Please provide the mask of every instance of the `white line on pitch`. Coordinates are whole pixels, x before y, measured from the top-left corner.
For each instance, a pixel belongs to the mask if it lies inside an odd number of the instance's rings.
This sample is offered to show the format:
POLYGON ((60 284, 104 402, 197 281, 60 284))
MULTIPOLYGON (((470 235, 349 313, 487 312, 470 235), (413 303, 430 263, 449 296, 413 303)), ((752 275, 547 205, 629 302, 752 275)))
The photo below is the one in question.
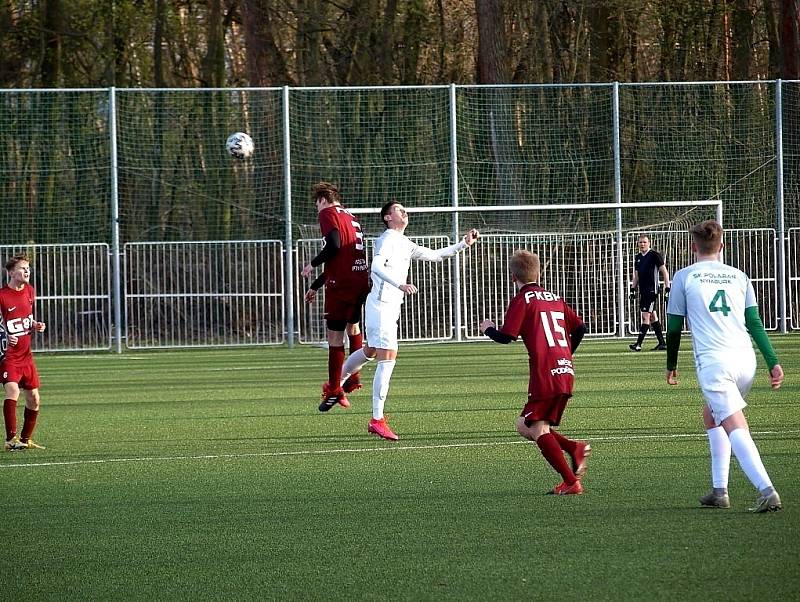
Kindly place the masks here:
MULTIPOLYGON (((140 462, 162 462, 188 460, 203 460, 293 456, 320 455, 339 453, 360 453, 402 451, 500 446, 528 443, 524 440, 506 441, 442 444, 357 448, 341 448, 337 449, 242 453, 236 454, 213 454, 170 456, 150 456, 130 458, 118 458, 87 460, 61 461, 0 465, 0 469, 35 467, 65 466, 140 462)), ((682 434, 662 435, 658 434, 648 435, 627 435, 590 437, 590 441, 628 441, 662 439, 703 439, 707 436, 703 432, 682 434)), ((785 431, 752 431, 756 435, 776 435, 799 434, 800 430, 789 430, 785 431)), ((16 454, 32 452, 22 451, 18 452, 8 452, 16 454)))

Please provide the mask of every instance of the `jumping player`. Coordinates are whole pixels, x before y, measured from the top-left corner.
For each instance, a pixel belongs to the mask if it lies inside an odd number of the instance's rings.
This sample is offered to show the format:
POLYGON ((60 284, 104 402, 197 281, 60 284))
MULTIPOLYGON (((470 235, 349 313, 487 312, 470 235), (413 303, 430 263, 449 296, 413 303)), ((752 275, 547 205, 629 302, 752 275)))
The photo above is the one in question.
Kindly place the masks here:
POLYGON ((518 291, 507 308, 502 328, 497 330, 494 323, 487 319, 481 322, 479 329, 497 343, 507 344, 521 336, 529 354, 529 371, 528 400, 516 422, 516 428, 521 436, 536 443, 547 462, 564 478, 550 493, 557 495, 580 495, 584 490, 580 479, 585 474, 592 447, 587 442, 568 439, 552 428, 559 425, 568 401, 572 395, 574 380, 573 354, 586 332, 585 324, 566 302, 557 295, 539 286, 541 271, 539 256, 522 249, 514 252, 509 262, 510 273, 518 291), (571 456, 572 466, 565 461, 564 452, 571 456))
POLYGON ((772 388, 778 389, 785 376, 762 324, 752 283, 745 273, 721 262, 723 229, 715 220, 708 220, 691 228, 696 262, 674 274, 673 291, 668 304, 666 382, 677 386, 677 362, 684 317, 691 329, 697 377, 705 401, 703 415, 711 452, 712 491, 699 499, 702 506, 729 508, 730 501, 727 489, 731 454, 735 455, 744 473, 760 493, 752 510, 758 513, 782 509, 781 500, 767 473, 751 435, 743 410, 747 405, 744 398, 751 388, 756 372, 756 358, 751 341, 752 337, 766 361, 772 388))
MULTIPOLYGON (((363 236, 360 224, 356 218, 342 206, 340 194, 336 186, 327 182, 320 182, 313 187, 312 192, 318 212, 318 217, 324 245, 320 252, 302 270, 303 277, 308 278, 316 267, 324 264, 325 304, 325 315, 329 353, 328 362, 328 380, 323 384, 320 411, 328 411, 337 403, 343 407, 350 407, 346 394, 360 387, 358 375, 354 374, 343 386, 341 382, 342 367, 345 356, 344 348, 345 332, 348 325, 357 325, 361 319, 362 308, 369 290, 369 269, 366 258, 363 236)), ((350 346, 352 351, 362 347, 364 341, 359 331, 351 328, 350 346)))
MULTIPOLYGON (((363 338, 360 323, 347 323, 346 330, 349 343, 348 353, 351 354, 363 347, 363 338)), ((304 295, 304 299, 307 304, 312 304, 315 300, 319 290, 324 284, 326 280, 324 271, 310 284, 304 295)), ((343 380, 342 384, 345 395, 361 388, 360 373, 356 373, 343 380)), ((349 401, 346 396, 338 400, 339 404, 345 407, 349 407, 349 401)), ((330 408, 326 405, 326 410, 330 408)))
POLYGON ((662 351, 666 349, 662 326, 655 310, 655 304, 657 299, 659 275, 663 281, 665 298, 669 299, 670 287, 669 274, 664 262, 662 255, 652 248, 649 237, 643 234, 639 236, 638 241, 639 252, 636 256, 634 262, 634 271, 631 284, 630 298, 635 299, 638 287, 639 294, 640 322, 639 334, 636 342, 628 346, 631 350, 637 352, 641 351, 643 341, 649 329, 653 329, 658 341, 654 351, 662 351))
POLYGON ((405 296, 417 293, 417 286, 407 282, 411 260, 439 262, 473 245, 479 237, 479 230, 472 229, 467 232, 462 241, 441 249, 435 250, 415 244, 404 234, 409 222, 405 206, 392 199, 381 208, 381 217, 386 228, 383 234, 375 241, 373 257, 370 270, 373 284, 367 300, 365 314, 366 346, 348 357, 343 370, 343 376, 358 372, 365 362, 378 358, 373 382, 372 399, 373 413, 367 429, 369 433, 391 441, 400 440, 388 425, 384 414, 384 409, 398 352, 398 321, 405 296))
POLYGON ((27 256, 20 254, 10 258, 5 265, 8 275, 8 284, 0 290, 0 315, 7 331, 8 345, 5 356, 0 364, 0 369, 5 395, 3 406, 3 413, 6 433, 4 449, 8 451, 27 449, 45 449, 34 441, 31 437, 35 428, 40 407, 40 398, 39 391, 40 381, 31 350, 31 331, 42 332, 46 329, 45 323, 34 320, 35 289, 30 283, 31 270, 27 256), (24 420, 21 435, 17 435, 17 420, 16 415, 17 403, 22 390, 25 394, 24 420))

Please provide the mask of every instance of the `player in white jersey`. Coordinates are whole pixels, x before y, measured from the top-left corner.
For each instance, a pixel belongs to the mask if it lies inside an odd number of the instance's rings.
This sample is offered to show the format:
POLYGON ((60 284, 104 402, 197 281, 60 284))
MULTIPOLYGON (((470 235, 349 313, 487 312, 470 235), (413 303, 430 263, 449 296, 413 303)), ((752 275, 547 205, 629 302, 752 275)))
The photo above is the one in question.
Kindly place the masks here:
POLYGON ((375 241, 371 266, 372 287, 365 306, 365 326, 367 343, 365 347, 351 354, 346 361, 342 371, 343 380, 360 369, 368 361, 377 360, 372 393, 373 415, 368 426, 368 432, 389 440, 398 441, 398 436, 389 428, 384 415, 384 407, 389 388, 390 380, 396 361, 398 345, 397 325, 405 296, 417 293, 417 286, 407 282, 411 259, 438 262, 459 252, 475 243, 479 236, 478 230, 470 229, 461 242, 435 251, 414 243, 403 234, 408 225, 408 215, 403 205, 396 201, 390 201, 381 208, 381 218, 387 230, 375 241))
POLYGON ((703 415, 710 445, 713 491, 699 499, 702 506, 730 508, 730 501, 727 489, 731 452, 735 455, 746 476, 760 493, 752 512, 764 512, 782 509, 781 500, 768 475, 750 433, 743 409, 747 405, 744 398, 751 388, 756 372, 756 358, 750 338, 755 341, 767 364, 772 388, 778 389, 785 375, 762 325, 752 284, 746 274, 720 261, 723 229, 715 220, 708 220, 691 228, 696 262, 674 274, 667 310, 667 384, 677 385, 677 362, 681 334, 685 317, 691 329, 697 376, 705 401, 703 415))

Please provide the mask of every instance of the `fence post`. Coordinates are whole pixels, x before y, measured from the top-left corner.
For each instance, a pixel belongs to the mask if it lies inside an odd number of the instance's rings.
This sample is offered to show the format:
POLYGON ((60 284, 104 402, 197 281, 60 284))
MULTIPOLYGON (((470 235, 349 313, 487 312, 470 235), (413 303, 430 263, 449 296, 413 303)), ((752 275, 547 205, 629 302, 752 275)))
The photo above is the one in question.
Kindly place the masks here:
POLYGON ((623 250, 623 233, 622 210, 620 134, 619 97, 619 82, 614 82, 612 97, 614 180, 614 201, 618 206, 616 210, 617 265, 618 273, 618 285, 617 289, 618 299, 617 311, 618 315, 618 334, 622 339, 625 335, 625 280, 623 250))
POLYGON ((285 323, 284 325, 287 345, 290 350, 294 345, 294 262, 292 208, 291 163, 289 105, 289 86, 283 86, 283 103, 284 107, 283 118, 284 142, 284 169, 285 191, 285 226, 284 275, 285 323))
MULTIPOLYGON (((456 116, 456 86, 451 83, 449 88, 450 108, 450 138, 451 146, 450 150, 451 166, 451 202, 454 209, 458 208, 459 204, 458 181, 457 127, 456 116)), ((454 273, 452 287, 452 293, 454 301, 455 339, 458 342, 462 341, 463 319, 462 314, 461 267, 461 258, 459 253, 454 256, 454 273)), ((458 242, 460 234, 459 214, 456 210, 453 214, 453 242, 458 242)))
POLYGON ((109 125, 110 147, 111 177, 111 212, 112 244, 111 248, 112 262, 112 301, 114 321, 114 347, 118 354, 122 352, 122 300, 120 246, 119 217, 118 163, 116 117, 116 88, 112 86, 109 90, 109 125))
POLYGON ((784 212, 783 163, 782 114, 782 79, 776 79, 775 105, 776 133, 776 206, 778 267, 779 319, 781 325, 780 329, 783 334, 788 333, 787 318, 786 262, 786 248, 784 212))

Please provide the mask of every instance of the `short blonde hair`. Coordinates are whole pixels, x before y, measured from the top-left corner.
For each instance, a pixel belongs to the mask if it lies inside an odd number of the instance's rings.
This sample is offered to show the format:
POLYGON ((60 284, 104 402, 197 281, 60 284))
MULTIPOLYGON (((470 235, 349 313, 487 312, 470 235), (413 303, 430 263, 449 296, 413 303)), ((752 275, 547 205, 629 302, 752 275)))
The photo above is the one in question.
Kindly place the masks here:
POLYGON ((712 219, 702 222, 692 227, 689 231, 693 238, 693 240, 701 254, 708 255, 718 252, 721 248, 723 233, 723 227, 716 221, 712 219))
POLYGON ((515 250, 509 261, 509 267, 511 272, 517 280, 524 283, 533 282, 538 282, 541 271, 540 260, 538 255, 525 250, 515 250))

